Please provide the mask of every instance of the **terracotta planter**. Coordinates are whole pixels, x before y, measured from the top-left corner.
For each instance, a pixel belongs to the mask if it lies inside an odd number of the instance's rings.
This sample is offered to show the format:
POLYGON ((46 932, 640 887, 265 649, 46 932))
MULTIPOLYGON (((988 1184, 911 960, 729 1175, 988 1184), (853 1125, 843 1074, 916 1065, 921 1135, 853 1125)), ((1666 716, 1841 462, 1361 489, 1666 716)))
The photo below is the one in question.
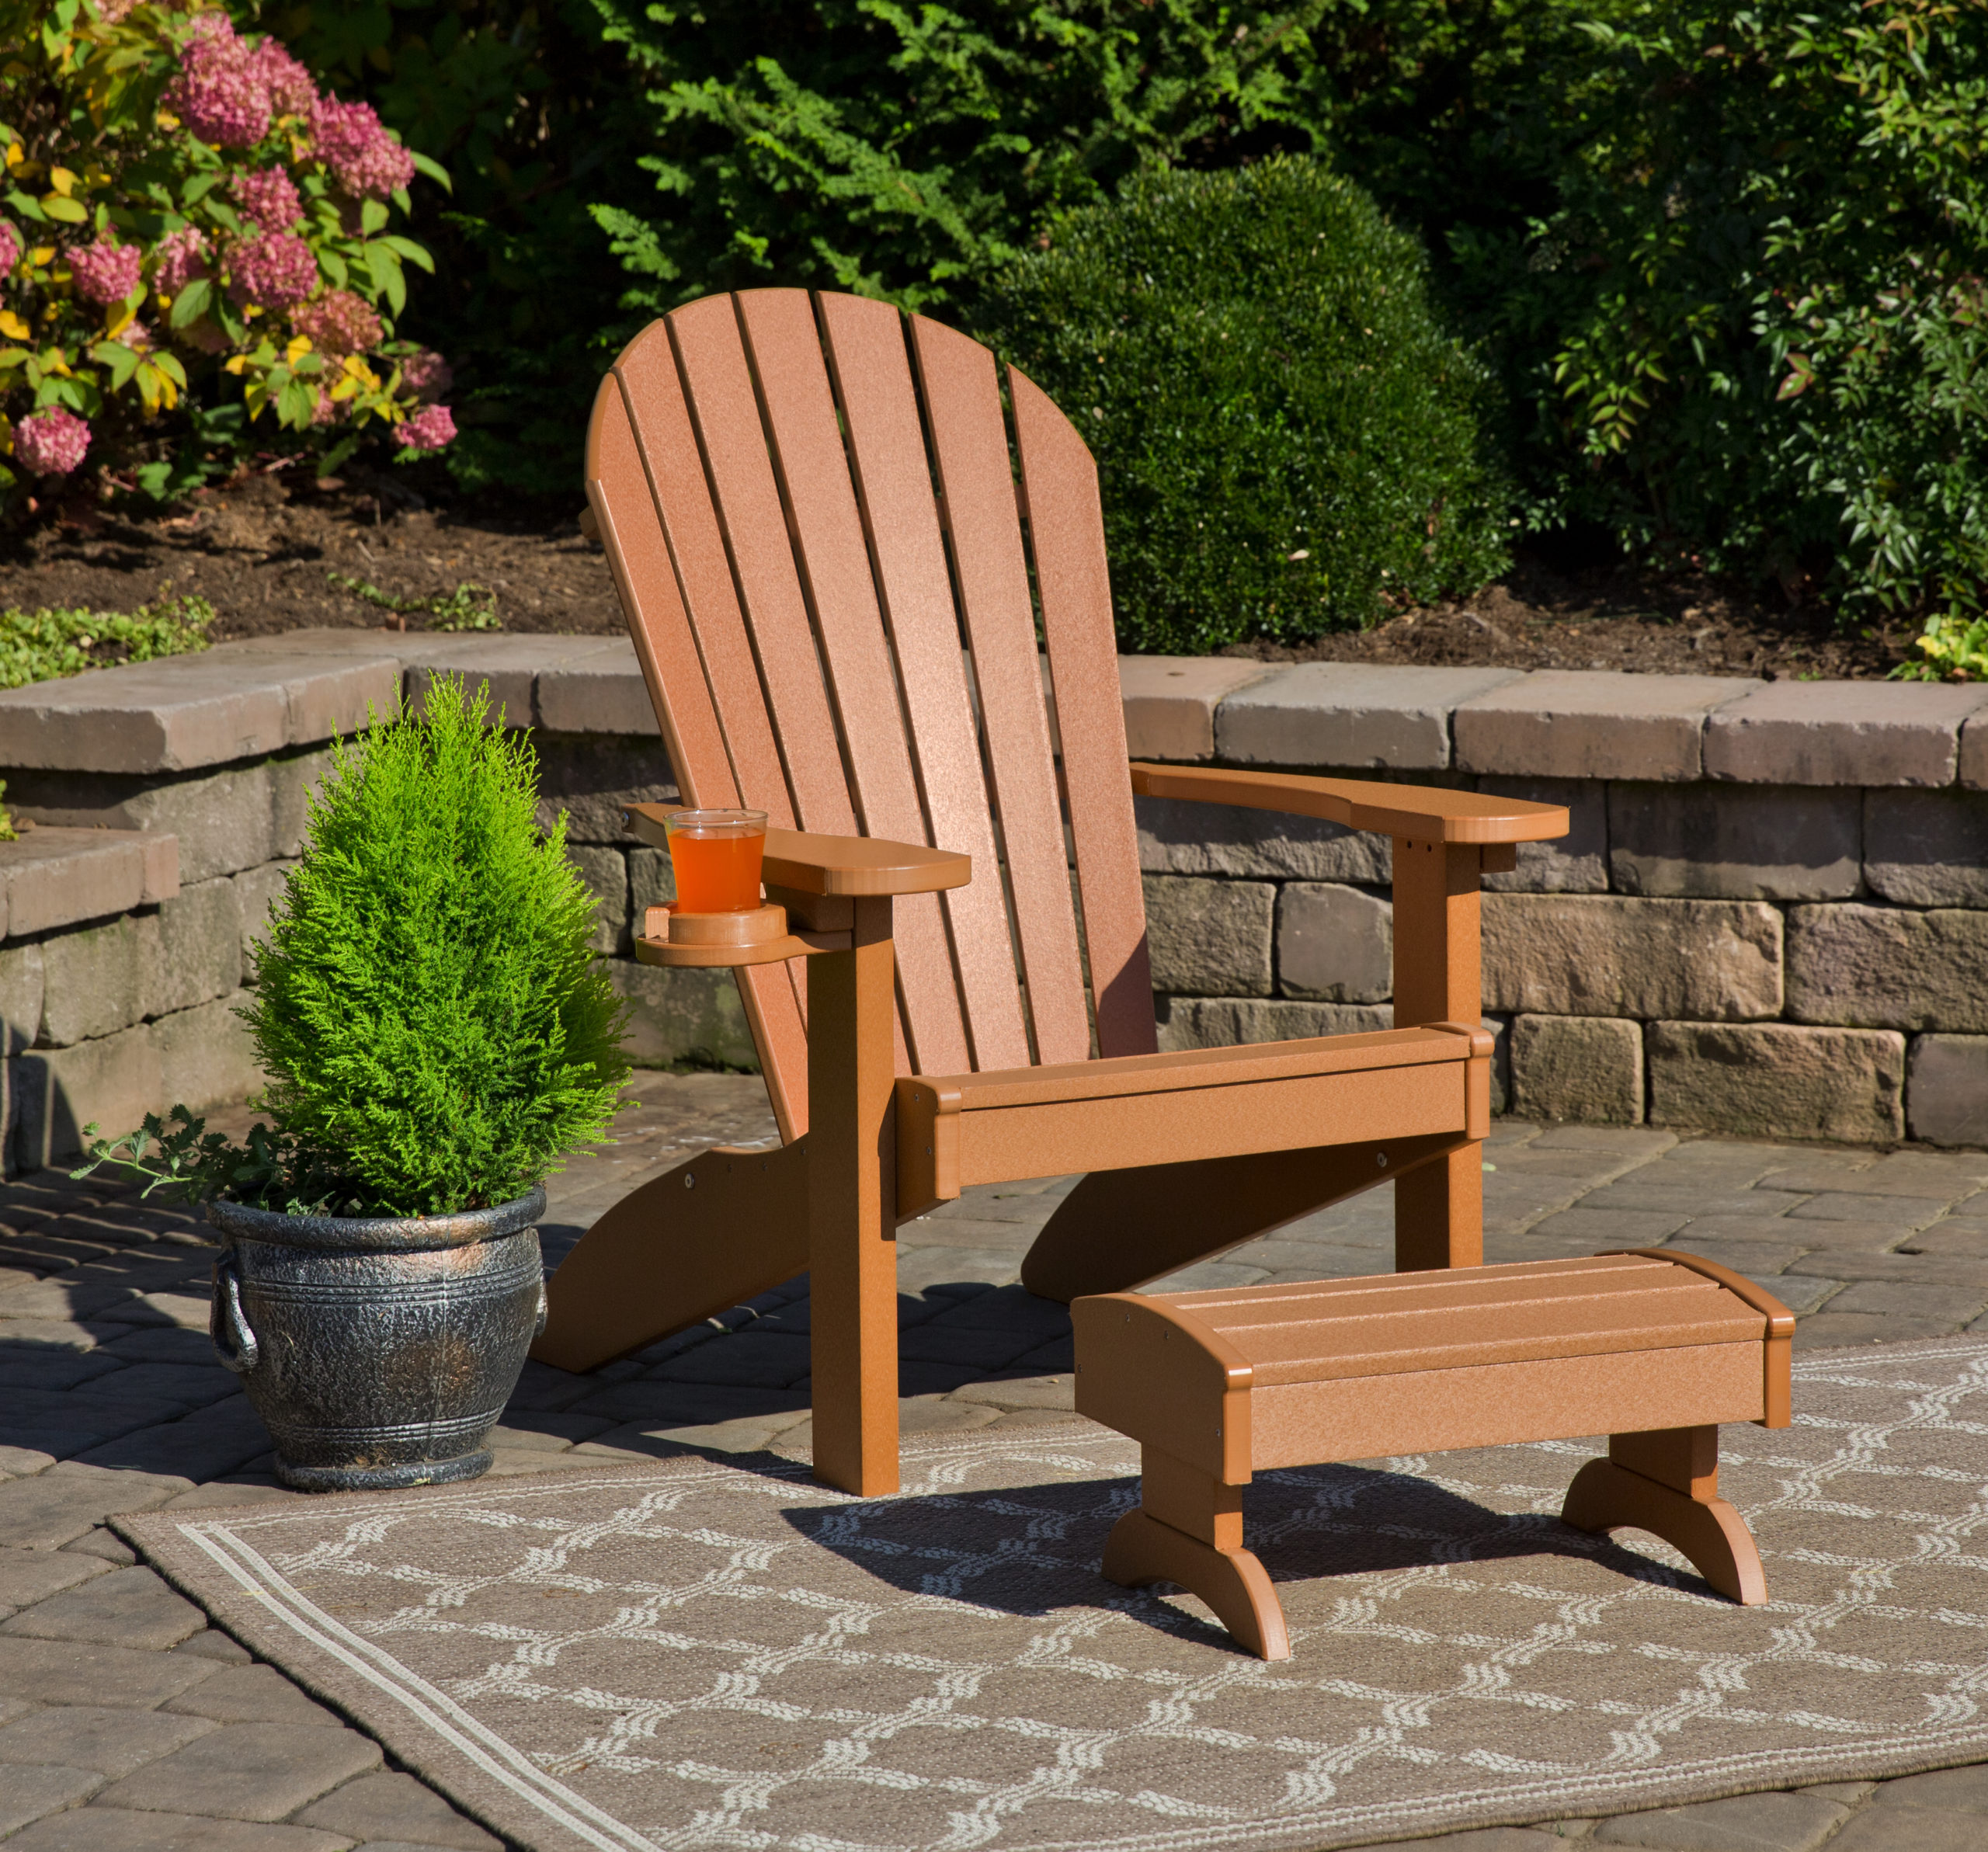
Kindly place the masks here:
POLYGON ((220 1361, 238 1374, 276 1444, 277 1473, 286 1484, 308 1491, 381 1489, 474 1478, 492 1463, 485 1443, 514 1388, 546 1308, 537 1225, 546 1209, 542 1187, 495 1208, 432 1218, 369 1218, 296 1216, 221 1201, 208 1204, 207 1215, 226 1244, 216 1262, 210 1331, 220 1361))

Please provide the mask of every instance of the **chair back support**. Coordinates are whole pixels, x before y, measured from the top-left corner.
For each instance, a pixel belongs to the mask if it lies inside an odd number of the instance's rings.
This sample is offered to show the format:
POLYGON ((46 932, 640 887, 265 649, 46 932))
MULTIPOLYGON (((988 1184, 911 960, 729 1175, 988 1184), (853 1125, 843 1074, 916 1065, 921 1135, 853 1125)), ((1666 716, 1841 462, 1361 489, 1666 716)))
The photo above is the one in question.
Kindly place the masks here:
MULTIPOLYGON (((937 1075, 1153 1051, 1156 1042, 1145 929, 1096 469, 1083 440, 1038 387, 1008 367, 1005 408, 995 356, 958 332, 864 297, 773 289, 704 298, 649 325, 621 354, 596 398, 587 449, 587 488, 685 802, 765 809, 776 827, 915 842, 971 856, 970 886, 896 902, 898 1072, 937 1075)), ((806 1128, 805 960, 738 973, 784 1137, 806 1128)))

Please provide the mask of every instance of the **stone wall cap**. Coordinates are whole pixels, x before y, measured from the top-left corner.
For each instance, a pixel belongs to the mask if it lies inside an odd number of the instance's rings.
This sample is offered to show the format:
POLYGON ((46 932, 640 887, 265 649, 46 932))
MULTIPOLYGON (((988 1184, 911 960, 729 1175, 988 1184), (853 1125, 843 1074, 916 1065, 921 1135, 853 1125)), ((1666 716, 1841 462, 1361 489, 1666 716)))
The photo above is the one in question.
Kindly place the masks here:
POLYGON ((557 732, 632 735, 655 738, 661 731, 632 641, 624 637, 595 638, 601 647, 560 661, 539 671, 534 687, 539 725, 557 732))
POLYGON ((196 654, 110 668, 0 691, 0 766, 137 773, 193 770, 314 743, 363 723, 367 704, 391 702, 398 679, 393 658, 377 652, 342 659, 302 652, 244 652, 225 645, 196 654))
POLYGON ((1462 702, 1521 677, 1521 670, 1481 667, 1446 668, 1356 663, 1309 662, 1282 668, 1222 700, 1216 722, 1217 747, 1222 759, 1233 763, 1438 770, 1451 764, 1450 716, 1462 702))
POLYGON ((17 939, 174 898, 179 891, 177 838, 168 833, 42 826, 23 831, 16 841, 0 843, 0 939, 17 939))
POLYGON ((1695 780, 1703 773, 1701 738, 1708 716, 1764 685, 1756 679, 1735 677, 1646 675, 1615 670, 1547 670, 1531 672, 1459 704, 1454 718, 1458 767, 1483 773, 1667 781, 1695 780))
POLYGON ((1225 698, 1274 672, 1273 665, 1239 658, 1160 656, 1120 656, 1119 674, 1130 756, 1135 759, 1193 761, 1209 759, 1215 752, 1215 716, 1225 698))
POLYGON ((1942 786, 1953 783, 1958 773, 1962 725, 1988 708, 1988 686, 1864 680, 1786 681, 1763 687, 1712 716, 1705 739, 1705 772, 1713 778, 1809 785, 1942 786))

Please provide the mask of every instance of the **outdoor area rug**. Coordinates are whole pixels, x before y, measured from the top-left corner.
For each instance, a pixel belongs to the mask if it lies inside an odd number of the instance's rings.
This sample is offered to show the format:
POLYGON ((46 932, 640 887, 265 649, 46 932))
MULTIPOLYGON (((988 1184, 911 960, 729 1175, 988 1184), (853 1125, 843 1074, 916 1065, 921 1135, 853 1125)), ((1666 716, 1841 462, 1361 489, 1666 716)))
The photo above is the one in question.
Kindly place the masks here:
POLYGON ((1794 1428, 1727 1427, 1722 1486, 1757 1528, 1773 1604, 1750 1611, 1712 1597, 1675 1556, 1632 1533, 1618 1546, 1564 1528, 1553 1513, 1590 1444, 1524 1446, 1263 1475, 1246 1495, 1249 1535, 1287 1605, 1295 1656, 1268 1665, 1239 1652, 1191 1598, 1117 1590, 1096 1572, 1106 1531, 1136 1496, 1131 1444, 1076 1420, 908 1444, 902 1497, 865 1502, 816 1485, 791 1461, 692 1457, 395 1494, 339 1496, 121 1519, 118 1529, 236 1637, 342 1711, 467 1811, 534 1852, 728 1847, 818 1852, 1309 1851, 1489 1824, 1601 1813, 1988 1759, 1988 1341, 1958 1339, 1812 1356, 1797 1364, 1794 1428))

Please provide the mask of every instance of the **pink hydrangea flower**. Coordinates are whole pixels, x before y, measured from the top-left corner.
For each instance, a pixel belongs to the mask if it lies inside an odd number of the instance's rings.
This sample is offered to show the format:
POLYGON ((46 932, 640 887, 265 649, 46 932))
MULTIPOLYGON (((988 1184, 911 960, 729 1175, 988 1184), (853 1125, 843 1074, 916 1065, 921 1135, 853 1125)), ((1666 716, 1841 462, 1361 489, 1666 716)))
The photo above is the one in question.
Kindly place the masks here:
POLYGON ((72 276, 78 294, 89 302, 105 306, 122 301, 140 286, 143 257, 138 248, 108 243, 100 236, 89 245, 72 248, 68 254, 72 276))
POLYGON ((230 255, 230 295, 238 304, 258 304, 270 310, 284 310, 306 299, 317 283, 317 262, 308 245, 300 238, 287 232, 267 232, 236 246, 230 255))
POLYGON ((88 422, 59 407, 50 407, 23 420, 14 426, 14 455, 26 471, 34 475, 67 475, 81 464, 89 444, 90 429, 88 422))
POLYGON ((6 221, 0 221, 0 280, 9 276, 19 260, 23 247, 16 228, 6 221))
POLYGON ((288 231, 302 217, 303 209, 298 193, 289 174, 282 168, 272 166, 237 175, 231 186, 234 195, 244 214, 266 231, 288 231))
POLYGON ((335 290, 294 311, 292 324, 321 353, 336 357, 366 352, 380 342, 384 332, 379 317, 363 300, 349 290, 335 290))
POLYGON ((415 170, 409 152, 388 137, 370 105, 321 99, 310 111, 310 130, 314 148, 341 188, 354 197, 384 196, 410 182, 415 170))
POLYGON ((238 37, 226 14, 211 11, 197 15, 180 55, 181 71, 166 88, 162 99, 164 106, 181 118, 200 140, 224 146, 249 146, 262 139, 269 128, 271 104, 268 82, 255 66, 248 47, 238 37))
POLYGON ((96 0, 97 13, 103 23, 109 25, 117 25, 132 12, 138 3, 138 0, 96 0))
POLYGON ((403 361, 401 368, 403 384, 418 398, 426 403, 433 403, 447 392, 454 384, 453 368, 441 354, 425 349, 403 361))
POLYGON ((320 426, 341 422, 346 415, 346 403, 332 398, 328 389, 319 387, 313 407, 311 422, 315 426, 320 426))
POLYGON ((440 405, 427 405, 398 427, 398 435, 403 444, 416 450, 429 451, 438 450, 453 441, 457 434, 450 408, 440 405))
POLYGON ((307 116, 318 100, 318 91, 308 71, 273 37, 265 37, 249 55, 248 63, 252 73, 263 85, 273 115, 280 116, 307 116))
POLYGON ((189 280, 210 274, 206 260, 208 254, 205 238, 197 228, 186 224, 166 235, 155 248, 154 287, 169 296, 176 294, 189 280))

